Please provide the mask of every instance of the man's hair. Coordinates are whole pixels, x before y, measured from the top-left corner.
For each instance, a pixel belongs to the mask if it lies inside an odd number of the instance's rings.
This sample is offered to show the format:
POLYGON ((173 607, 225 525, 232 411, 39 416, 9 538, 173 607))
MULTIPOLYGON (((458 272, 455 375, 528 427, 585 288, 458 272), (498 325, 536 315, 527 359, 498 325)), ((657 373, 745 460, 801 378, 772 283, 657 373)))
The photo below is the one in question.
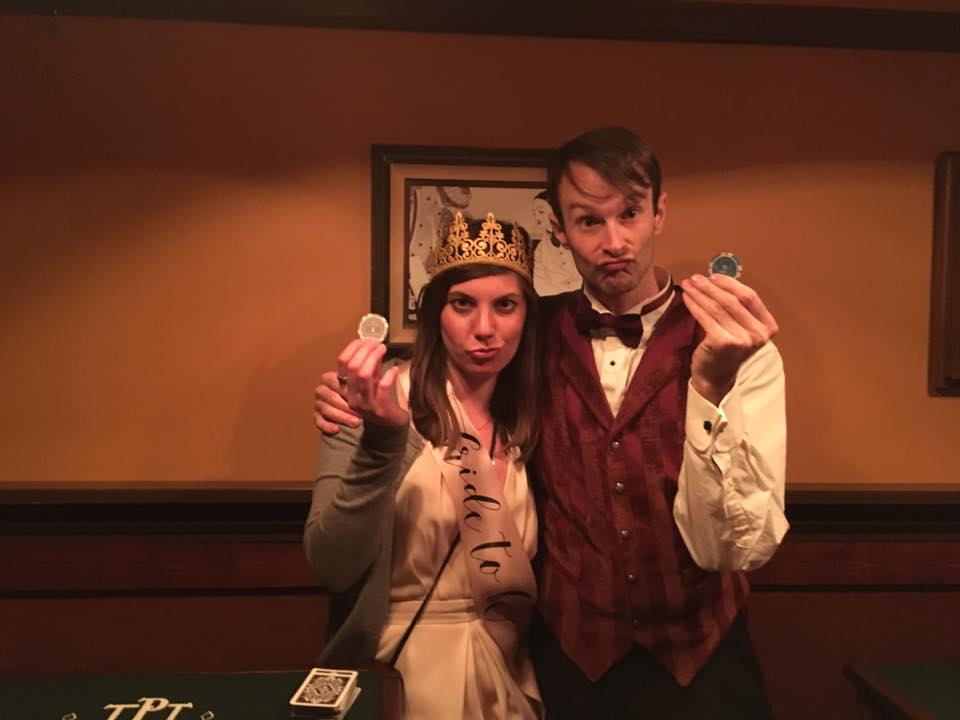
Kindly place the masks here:
POLYGON ((548 166, 547 181, 547 191, 548 199, 561 229, 565 226, 558 195, 559 184, 565 174, 569 177, 568 171, 571 163, 580 162, 594 170, 609 183, 628 196, 634 194, 638 186, 650 189, 653 212, 657 211, 661 187, 661 170, 659 162, 651 147, 632 131, 622 127, 607 127, 589 131, 565 143, 554 154, 548 166))
MULTIPOLYGON (((423 287, 418 304, 418 327, 411 360, 411 382, 409 404, 414 424, 420 434, 436 447, 449 446, 458 441, 460 428, 447 394, 447 374, 448 354, 442 340, 440 317, 447 300, 449 289, 454 285, 482 277, 514 272, 499 266, 486 264, 468 264, 446 270, 423 287)), ((520 343, 515 356, 500 373, 491 400, 491 414, 501 432, 500 437, 506 448, 517 447, 524 461, 531 456, 539 435, 538 376, 540 364, 538 299, 530 281, 516 273, 526 300, 526 315, 520 343)), ((476 221, 471 233, 479 232, 480 221, 476 221)), ((505 232, 510 233, 509 224, 504 224, 505 232)))

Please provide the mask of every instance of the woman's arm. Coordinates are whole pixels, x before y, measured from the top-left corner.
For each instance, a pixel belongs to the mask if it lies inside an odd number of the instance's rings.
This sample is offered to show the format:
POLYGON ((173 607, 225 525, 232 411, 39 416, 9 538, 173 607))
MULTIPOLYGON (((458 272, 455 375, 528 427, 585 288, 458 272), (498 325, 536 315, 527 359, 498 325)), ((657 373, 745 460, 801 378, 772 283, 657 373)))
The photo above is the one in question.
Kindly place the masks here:
POLYGON ((404 465, 403 461, 408 439, 409 426, 385 426, 367 422, 362 428, 343 428, 335 435, 322 437, 318 474, 304 534, 304 545, 307 558, 320 584, 333 593, 344 592, 366 574, 380 551, 384 527, 393 513, 394 489, 404 465))

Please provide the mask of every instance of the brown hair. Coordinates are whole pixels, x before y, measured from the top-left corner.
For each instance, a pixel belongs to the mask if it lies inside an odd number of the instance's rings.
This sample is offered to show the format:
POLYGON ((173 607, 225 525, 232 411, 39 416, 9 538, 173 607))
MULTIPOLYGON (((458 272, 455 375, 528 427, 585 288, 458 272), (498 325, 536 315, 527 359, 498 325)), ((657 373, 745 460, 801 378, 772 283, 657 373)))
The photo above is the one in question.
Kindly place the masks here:
MULTIPOLYGON (((478 278, 512 272, 502 266, 474 263, 451 268, 439 274, 422 289, 418 304, 418 329, 411 360, 410 412, 415 426, 422 436, 436 446, 451 446, 457 442, 460 428, 446 391, 448 355, 441 336, 440 315, 447 301, 449 289, 454 285, 478 278)), ((499 374, 491 401, 491 414, 501 432, 499 437, 506 449, 517 447, 524 461, 531 456, 539 436, 538 380, 540 365, 538 298, 530 282, 517 272, 526 301, 526 315, 521 340, 515 356, 499 374)), ((503 223, 506 233, 510 232, 509 224, 503 223)))
POLYGON ((622 127, 608 127, 589 131, 567 142, 555 152, 548 166, 547 179, 547 196, 560 228, 565 226, 558 196, 559 183, 572 162, 581 162, 596 171, 608 182, 628 196, 634 193, 637 186, 651 189, 653 209, 656 214, 661 188, 661 170, 659 162, 651 147, 632 131, 622 127))

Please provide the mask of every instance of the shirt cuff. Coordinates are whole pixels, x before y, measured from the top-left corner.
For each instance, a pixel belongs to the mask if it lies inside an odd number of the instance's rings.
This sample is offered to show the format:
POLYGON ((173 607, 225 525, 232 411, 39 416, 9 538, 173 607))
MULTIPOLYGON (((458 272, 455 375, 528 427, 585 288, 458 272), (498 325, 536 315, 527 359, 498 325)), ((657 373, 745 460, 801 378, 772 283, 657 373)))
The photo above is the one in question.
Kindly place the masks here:
POLYGON ((394 453, 402 453, 406 444, 409 431, 409 424, 397 426, 364 422, 360 443, 360 447, 368 452, 393 454, 394 453))
POLYGON ((695 450, 703 454, 728 452, 742 441, 744 433, 740 393, 738 383, 733 387, 721 401, 719 408, 701 396, 688 381, 688 388, 685 427, 687 440, 695 450))

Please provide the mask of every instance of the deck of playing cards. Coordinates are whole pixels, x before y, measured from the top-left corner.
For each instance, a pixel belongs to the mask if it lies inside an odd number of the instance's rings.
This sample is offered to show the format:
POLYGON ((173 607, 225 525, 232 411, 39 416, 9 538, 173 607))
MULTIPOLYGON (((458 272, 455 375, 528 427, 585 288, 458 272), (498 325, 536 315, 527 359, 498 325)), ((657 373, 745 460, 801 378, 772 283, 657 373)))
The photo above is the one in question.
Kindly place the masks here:
POLYGON ((313 668, 290 700, 291 714, 296 717, 343 718, 362 689, 357 686, 358 671, 352 670, 313 668))

